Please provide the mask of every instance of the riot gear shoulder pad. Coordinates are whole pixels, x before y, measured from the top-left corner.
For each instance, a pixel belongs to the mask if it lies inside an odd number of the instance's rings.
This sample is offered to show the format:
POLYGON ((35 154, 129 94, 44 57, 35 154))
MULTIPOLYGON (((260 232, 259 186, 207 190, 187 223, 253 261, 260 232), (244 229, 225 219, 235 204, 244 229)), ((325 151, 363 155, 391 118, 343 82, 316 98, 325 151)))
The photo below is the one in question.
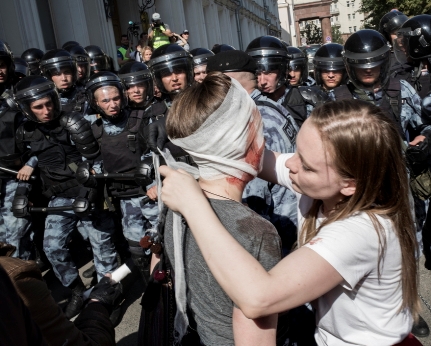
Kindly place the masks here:
POLYGON ((72 112, 60 118, 60 124, 71 134, 71 138, 75 144, 78 150, 85 158, 90 159, 94 159, 100 152, 98 143, 93 134, 90 123, 82 116, 82 114, 76 112, 72 112))
POLYGON ((328 94, 322 91, 319 87, 315 86, 299 86, 298 89, 301 95, 307 103, 309 103, 316 107, 321 105, 329 100, 328 94))

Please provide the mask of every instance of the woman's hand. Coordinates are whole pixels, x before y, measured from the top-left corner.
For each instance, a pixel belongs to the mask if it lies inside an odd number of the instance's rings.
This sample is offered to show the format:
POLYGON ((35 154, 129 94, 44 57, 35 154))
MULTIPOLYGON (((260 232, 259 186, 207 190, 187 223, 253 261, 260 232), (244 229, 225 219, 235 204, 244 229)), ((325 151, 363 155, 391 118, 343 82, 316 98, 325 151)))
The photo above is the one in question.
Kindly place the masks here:
POLYGON ((176 170, 166 166, 160 166, 159 168, 160 174, 165 177, 163 184, 161 199, 171 210, 179 212, 185 216, 188 211, 194 210, 194 206, 198 203, 206 202, 206 198, 203 193, 197 181, 189 174, 182 169, 176 170))

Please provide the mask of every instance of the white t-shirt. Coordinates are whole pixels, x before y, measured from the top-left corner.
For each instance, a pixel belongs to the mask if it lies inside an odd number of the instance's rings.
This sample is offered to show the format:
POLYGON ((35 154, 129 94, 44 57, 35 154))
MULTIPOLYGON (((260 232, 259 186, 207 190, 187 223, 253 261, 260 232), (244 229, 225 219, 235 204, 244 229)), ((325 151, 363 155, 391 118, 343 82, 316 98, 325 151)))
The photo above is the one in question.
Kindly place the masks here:
MULTIPOLYGON (((390 220, 377 216, 378 220, 385 230, 386 240, 386 251, 380 263, 380 278, 378 274, 379 241, 377 233, 370 219, 366 213, 359 213, 344 220, 338 221, 322 228, 316 236, 305 246, 316 252, 332 265, 344 279, 344 282, 321 297, 317 301, 315 338, 318 345, 328 345, 332 346, 345 345, 393 345, 403 340, 410 332, 413 321, 410 311, 399 312, 402 301, 401 272, 401 251, 398 239, 395 234, 390 220)), ((285 166, 285 162, 294 154, 281 154, 277 160, 276 169, 278 183, 293 190, 288 170, 285 166)), ((297 193, 298 201, 298 229, 300 230, 304 221, 304 216, 308 211, 313 201, 310 197, 297 193)), ((325 220, 323 216, 318 219, 319 223, 325 220)))

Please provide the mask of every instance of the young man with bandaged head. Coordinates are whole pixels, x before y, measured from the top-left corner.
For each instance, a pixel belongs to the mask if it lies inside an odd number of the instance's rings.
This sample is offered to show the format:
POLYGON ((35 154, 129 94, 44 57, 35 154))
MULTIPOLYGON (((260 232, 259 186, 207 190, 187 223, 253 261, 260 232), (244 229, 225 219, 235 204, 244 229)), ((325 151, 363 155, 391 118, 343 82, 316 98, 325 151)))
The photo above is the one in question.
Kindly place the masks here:
MULTIPOLYGON (((229 50, 208 58, 207 71, 219 71, 238 81, 248 93, 257 106, 262 117, 265 142, 265 147, 269 150, 286 153, 294 153, 296 146, 296 137, 299 129, 290 113, 282 106, 263 94, 258 88, 257 65, 254 59, 245 52, 237 50, 229 50)), ((288 253, 297 239, 297 210, 295 194, 286 188, 276 184, 271 184, 257 177, 246 185, 243 196, 243 201, 253 210, 271 222, 276 228, 282 240, 284 254, 288 253)))
MULTIPOLYGON (((242 204, 242 194, 247 183, 256 177, 262 166, 262 155, 265 148, 262 118, 255 103, 238 81, 219 72, 210 72, 202 83, 196 83, 178 95, 173 102, 166 124, 166 129, 171 142, 185 150, 196 164, 197 168, 175 161, 167 151, 163 154, 166 163, 171 167, 184 169, 194 175, 221 222, 245 249, 266 268, 271 268, 281 259, 281 242, 276 230, 269 222, 242 204)), ((187 225, 181 221, 181 215, 168 210, 164 230, 164 239, 165 251, 175 273, 175 290, 177 309, 174 326, 178 343, 186 333, 191 319, 195 319, 197 332, 202 343, 206 345, 230 345, 245 343, 249 345, 262 345, 275 344, 277 319, 277 315, 270 315, 257 322, 244 316, 223 291, 210 272, 187 225)), ((157 261, 154 255, 152 265, 157 261)))

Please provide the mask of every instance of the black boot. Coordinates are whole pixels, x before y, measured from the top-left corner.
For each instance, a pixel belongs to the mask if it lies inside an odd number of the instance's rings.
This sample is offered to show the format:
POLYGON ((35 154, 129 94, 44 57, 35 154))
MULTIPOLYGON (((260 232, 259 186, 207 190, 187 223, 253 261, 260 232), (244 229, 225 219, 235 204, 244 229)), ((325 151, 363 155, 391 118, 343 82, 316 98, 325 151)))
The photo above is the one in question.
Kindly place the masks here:
POLYGON ((92 265, 86 270, 82 273, 82 276, 85 278, 92 278, 96 271, 95 266, 94 264, 92 265))
POLYGON ((430 334, 430 330, 425 320, 420 316, 419 317, 418 322, 414 323, 411 333, 415 335, 417 337, 426 337, 430 334))
POLYGON ((151 255, 146 255, 144 252, 144 248, 140 247, 139 243, 128 239, 130 254, 131 252, 131 258, 133 262, 135 267, 139 272, 144 281, 145 289, 148 284, 150 276, 150 271, 151 255))
POLYGON ((69 287, 72 291, 72 294, 68 304, 65 309, 65 314, 68 319, 70 319, 74 317, 80 313, 84 305, 83 294, 86 289, 83 283, 81 278, 78 276, 72 283, 69 287))

